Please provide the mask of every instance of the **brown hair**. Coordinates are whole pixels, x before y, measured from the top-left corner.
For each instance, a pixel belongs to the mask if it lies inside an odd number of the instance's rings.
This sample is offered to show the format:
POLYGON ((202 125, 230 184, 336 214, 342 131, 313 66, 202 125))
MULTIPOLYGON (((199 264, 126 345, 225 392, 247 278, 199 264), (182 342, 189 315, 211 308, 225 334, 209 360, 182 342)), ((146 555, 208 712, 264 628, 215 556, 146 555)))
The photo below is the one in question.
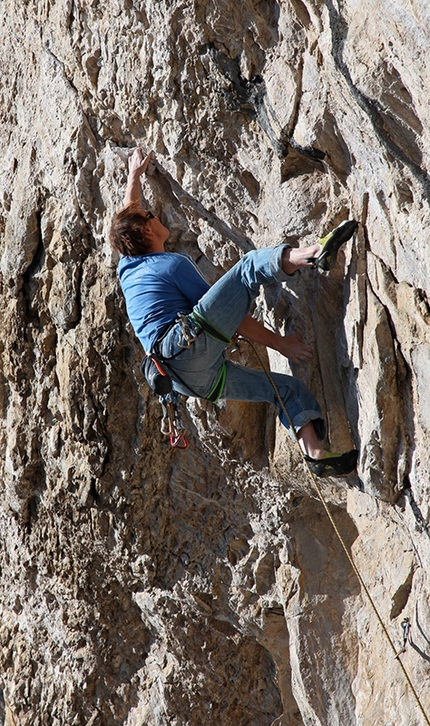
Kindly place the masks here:
POLYGON ((125 207, 116 214, 112 221, 109 237, 112 247, 125 256, 134 256, 146 254, 151 251, 151 244, 145 237, 144 232, 148 222, 146 214, 141 208, 139 202, 132 202, 125 207))

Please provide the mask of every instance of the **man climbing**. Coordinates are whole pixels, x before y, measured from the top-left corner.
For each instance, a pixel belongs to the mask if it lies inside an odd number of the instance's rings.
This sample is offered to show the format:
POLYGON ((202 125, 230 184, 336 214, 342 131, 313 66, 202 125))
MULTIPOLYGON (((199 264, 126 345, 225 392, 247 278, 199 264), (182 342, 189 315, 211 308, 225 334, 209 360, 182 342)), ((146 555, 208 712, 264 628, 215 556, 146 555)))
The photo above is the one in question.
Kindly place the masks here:
POLYGON ((339 455, 326 451, 321 443, 325 436, 325 426, 320 407, 313 395, 302 383, 292 376, 276 373, 270 374, 278 394, 264 371, 248 368, 226 360, 225 347, 235 333, 276 350, 294 362, 311 361, 312 351, 296 334, 282 336, 268 329, 248 314, 252 302, 259 293, 260 286, 278 281, 285 282, 298 269, 319 265, 324 269, 331 268, 340 244, 351 237, 357 224, 347 221, 324 240, 324 246, 317 244, 304 248, 295 248, 285 245, 249 252, 213 285, 209 286, 192 259, 186 255, 164 252, 164 245, 170 233, 157 216, 141 208, 140 179, 151 159, 138 148, 130 158, 124 208, 114 216, 110 233, 111 244, 121 254, 118 271, 130 321, 146 353, 156 353, 168 367, 176 392, 215 401, 225 399, 249 401, 267 401, 277 406, 281 422, 291 432, 292 425, 304 455, 314 473, 319 476, 343 476, 355 470, 358 452, 354 450, 339 455))

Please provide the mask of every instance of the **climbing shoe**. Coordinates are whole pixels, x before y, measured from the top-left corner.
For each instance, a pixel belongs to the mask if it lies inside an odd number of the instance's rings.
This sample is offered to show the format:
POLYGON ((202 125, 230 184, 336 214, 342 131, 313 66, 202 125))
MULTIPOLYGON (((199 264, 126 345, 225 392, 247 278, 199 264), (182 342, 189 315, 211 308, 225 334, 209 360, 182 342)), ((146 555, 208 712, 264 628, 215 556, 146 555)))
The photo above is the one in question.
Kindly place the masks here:
POLYGON ((311 470, 316 476, 321 477, 335 476, 336 477, 345 476, 353 472, 356 468, 358 455, 358 451, 354 449, 342 454, 327 452, 322 459, 314 459, 304 454, 304 459, 308 462, 311 470))
POLYGON ((313 260, 314 266, 319 268, 324 271, 329 271, 334 267, 336 260, 337 252, 342 244, 350 239, 359 224, 354 220, 346 220, 333 230, 326 236, 318 241, 322 246, 322 250, 319 256, 313 260))

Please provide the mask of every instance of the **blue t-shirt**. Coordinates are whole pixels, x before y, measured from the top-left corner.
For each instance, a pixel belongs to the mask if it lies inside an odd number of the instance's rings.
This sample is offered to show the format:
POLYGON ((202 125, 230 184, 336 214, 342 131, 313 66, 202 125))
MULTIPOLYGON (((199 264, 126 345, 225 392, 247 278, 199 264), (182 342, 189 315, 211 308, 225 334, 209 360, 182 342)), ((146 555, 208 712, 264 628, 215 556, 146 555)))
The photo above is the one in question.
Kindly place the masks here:
POLYGON ((192 258, 184 254, 160 252, 131 257, 121 256, 118 267, 118 274, 125 299, 128 316, 135 332, 146 352, 149 352, 165 328, 176 319, 178 313, 189 313, 202 296, 206 293, 210 286, 204 278, 192 258))

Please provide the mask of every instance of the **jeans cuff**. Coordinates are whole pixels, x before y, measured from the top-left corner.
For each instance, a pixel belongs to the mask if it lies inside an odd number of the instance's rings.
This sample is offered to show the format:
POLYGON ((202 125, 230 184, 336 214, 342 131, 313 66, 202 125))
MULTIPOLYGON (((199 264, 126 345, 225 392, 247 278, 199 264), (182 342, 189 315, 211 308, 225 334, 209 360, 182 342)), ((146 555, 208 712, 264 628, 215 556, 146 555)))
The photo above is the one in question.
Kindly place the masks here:
POLYGON ((273 250, 270 260, 270 266, 271 272, 275 280, 281 282, 286 282, 291 275, 287 275, 282 268, 282 257, 284 249, 292 247, 288 244, 284 243, 276 246, 273 250))
POLYGON ((320 441, 324 440, 326 436, 326 427, 325 422, 320 413, 316 411, 306 410, 295 416, 292 422, 296 433, 297 433, 307 424, 311 422, 313 423, 317 439, 320 441))

